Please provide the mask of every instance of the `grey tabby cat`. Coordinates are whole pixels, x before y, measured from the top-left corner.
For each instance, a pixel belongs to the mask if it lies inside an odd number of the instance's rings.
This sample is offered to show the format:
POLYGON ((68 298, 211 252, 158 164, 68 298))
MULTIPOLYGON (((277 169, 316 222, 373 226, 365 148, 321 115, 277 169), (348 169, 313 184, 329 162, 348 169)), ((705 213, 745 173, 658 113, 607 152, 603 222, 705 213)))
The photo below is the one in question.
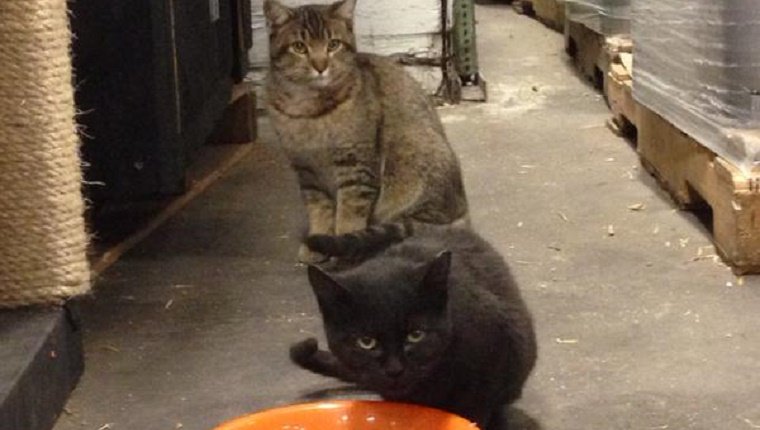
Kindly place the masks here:
MULTIPOLYGON (((459 163, 448 142, 442 125, 429 99, 418 84, 396 63, 388 58, 357 52, 353 23, 355 0, 345 0, 329 5, 310 5, 291 9, 274 0, 265 0, 264 8, 270 30, 271 69, 267 87, 269 112, 277 134, 298 176, 301 191, 308 213, 310 235, 339 235, 363 230, 372 225, 401 226, 398 233, 406 236, 412 223, 449 224, 466 219, 468 210, 459 163)), ((322 256, 303 245, 299 253, 300 260, 306 262, 322 261, 322 256)))

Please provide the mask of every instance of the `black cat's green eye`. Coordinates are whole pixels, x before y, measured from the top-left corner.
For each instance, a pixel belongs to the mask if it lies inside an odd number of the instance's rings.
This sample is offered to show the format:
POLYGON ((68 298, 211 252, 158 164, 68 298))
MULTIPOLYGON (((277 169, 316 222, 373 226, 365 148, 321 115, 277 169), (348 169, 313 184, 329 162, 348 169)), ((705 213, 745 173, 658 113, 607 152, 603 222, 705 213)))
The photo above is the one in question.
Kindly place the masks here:
POLYGON ((341 47, 342 43, 341 41, 336 39, 333 39, 329 41, 328 46, 328 51, 333 52, 337 50, 341 47))
POLYGON ((361 337, 357 339, 357 345, 361 348, 366 350, 370 350, 374 349, 377 345, 377 341, 373 338, 369 337, 361 337))
POLYGON ((307 51, 307 46, 302 42, 298 41, 291 44, 291 48, 295 53, 300 54, 305 54, 307 51))
POLYGON ((421 330, 414 330, 407 335, 407 341, 411 343, 417 343, 424 339, 425 335, 425 332, 421 330))

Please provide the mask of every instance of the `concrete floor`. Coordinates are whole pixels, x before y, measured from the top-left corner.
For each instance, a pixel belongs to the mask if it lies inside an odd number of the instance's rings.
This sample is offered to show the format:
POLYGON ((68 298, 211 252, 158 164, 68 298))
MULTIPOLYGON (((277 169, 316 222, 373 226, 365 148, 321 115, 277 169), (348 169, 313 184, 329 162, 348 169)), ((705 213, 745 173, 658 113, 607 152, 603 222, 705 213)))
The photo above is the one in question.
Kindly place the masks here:
MULTIPOLYGON (((537 322, 541 359, 518 406, 547 429, 747 429, 760 428, 760 279, 736 279, 724 265, 696 256, 714 254, 707 232, 692 215, 676 211, 670 200, 640 167, 632 147, 603 126, 610 113, 598 93, 577 78, 562 52, 562 36, 502 5, 478 6, 480 57, 491 95, 489 103, 443 108, 440 112, 463 163, 475 227, 495 244, 512 265, 537 322), (642 203, 644 211, 628 209, 642 203)), ((106 273, 93 300, 85 306, 87 371, 55 430, 91 429, 95 430, 210 429, 216 422, 257 409, 286 403, 337 384, 300 370, 287 361, 287 344, 322 331, 302 268, 293 264, 302 212, 293 175, 278 152, 265 122, 260 147, 230 174, 106 273)))

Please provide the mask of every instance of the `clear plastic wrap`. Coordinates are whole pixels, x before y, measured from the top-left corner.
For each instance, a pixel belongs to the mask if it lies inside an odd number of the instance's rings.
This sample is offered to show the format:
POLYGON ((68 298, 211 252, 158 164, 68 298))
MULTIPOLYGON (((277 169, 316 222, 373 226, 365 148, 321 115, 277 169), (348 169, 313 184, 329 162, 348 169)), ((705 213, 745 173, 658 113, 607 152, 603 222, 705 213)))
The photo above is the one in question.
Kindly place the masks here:
POLYGON ((566 0, 566 16, 569 21, 577 22, 582 24, 600 34, 607 35, 626 34, 630 34, 630 8, 631 0, 566 0))
POLYGON ((713 0, 635 0, 633 7, 634 71, 634 96, 637 101, 661 116, 702 144, 746 172, 760 167, 760 68, 760 2, 756 0, 717 1, 713 0))

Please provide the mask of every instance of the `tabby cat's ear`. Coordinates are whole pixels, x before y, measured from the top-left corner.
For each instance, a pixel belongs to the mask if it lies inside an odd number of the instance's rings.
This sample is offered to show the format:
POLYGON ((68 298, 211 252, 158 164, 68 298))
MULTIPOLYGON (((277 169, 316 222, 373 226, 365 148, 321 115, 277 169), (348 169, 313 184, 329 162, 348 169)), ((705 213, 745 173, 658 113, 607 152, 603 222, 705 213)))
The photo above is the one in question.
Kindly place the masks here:
POLYGON ((443 251, 437 255, 435 259, 427 266, 426 272, 421 285, 422 291, 429 303, 433 305, 442 306, 446 303, 448 295, 448 279, 450 270, 452 253, 449 251, 443 251))
POLYGON ((270 27, 276 27, 284 24, 292 18, 292 10, 289 8, 283 5, 277 0, 265 0, 264 5, 264 13, 270 27))
POLYGON ((338 17, 349 21, 353 20, 355 6, 356 4, 356 0, 343 0, 333 4, 331 7, 331 10, 334 15, 338 17))
POLYGON ((313 265, 308 265, 308 279, 317 298, 321 312, 326 316, 335 312, 339 312, 341 308, 347 305, 350 301, 350 294, 347 290, 321 269, 313 265))

